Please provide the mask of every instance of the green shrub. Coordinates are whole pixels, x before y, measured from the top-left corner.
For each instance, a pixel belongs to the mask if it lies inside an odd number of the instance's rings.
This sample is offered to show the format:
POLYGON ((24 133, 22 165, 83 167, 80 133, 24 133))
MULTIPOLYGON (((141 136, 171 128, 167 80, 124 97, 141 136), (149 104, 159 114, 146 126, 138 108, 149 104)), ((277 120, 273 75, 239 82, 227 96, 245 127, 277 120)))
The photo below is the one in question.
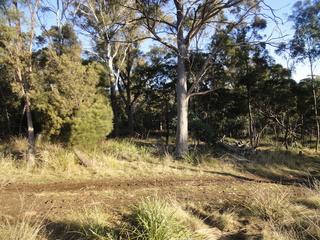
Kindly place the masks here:
POLYGON ((218 134, 214 127, 197 118, 190 120, 190 126, 189 128, 191 136, 195 138, 197 140, 203 141, 207 143, 213 143, 217 140, 218 136, 218 134))
POLYGON ((112 110, 109 104, 104 100, 102 96, 99 96, 91 106, 83 106, 77 111, 76 115, 73 120, 73 123, 71 127, 71 132, 70 141, 71 145, 77 145, 88 146, 96 144, 99 141, 104 139, 112 130, 112 123, 113 115, 112 110))

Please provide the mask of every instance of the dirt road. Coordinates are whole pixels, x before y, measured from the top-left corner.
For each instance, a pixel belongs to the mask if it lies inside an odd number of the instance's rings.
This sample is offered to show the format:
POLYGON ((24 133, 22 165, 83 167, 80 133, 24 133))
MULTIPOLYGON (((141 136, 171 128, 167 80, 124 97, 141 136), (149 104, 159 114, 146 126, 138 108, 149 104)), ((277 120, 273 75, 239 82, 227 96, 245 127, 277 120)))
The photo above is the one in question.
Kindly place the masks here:
POLYGON ((30 214, 43 214, 64 215, 66 212, 90 205, 101 204, 114 211, 118 211, 129 206, 146 197, 153 197, 157 196, 173 198, 178 201, 189 202, 212 202, 219 201, 236 195, 238 197, 244 194, 244 189, 254 188, 258 184, 267 184, 258 179, 235 178, 231 176, 211 175, 193 175, 195 176, 182 177, 146 178, 118 179, 105 179, 85 181, 81 182, 67 181, 43 184, 9 184, 0 190, 0 211, 4 214, 14 216, 24 212, 30 212, 30 214))

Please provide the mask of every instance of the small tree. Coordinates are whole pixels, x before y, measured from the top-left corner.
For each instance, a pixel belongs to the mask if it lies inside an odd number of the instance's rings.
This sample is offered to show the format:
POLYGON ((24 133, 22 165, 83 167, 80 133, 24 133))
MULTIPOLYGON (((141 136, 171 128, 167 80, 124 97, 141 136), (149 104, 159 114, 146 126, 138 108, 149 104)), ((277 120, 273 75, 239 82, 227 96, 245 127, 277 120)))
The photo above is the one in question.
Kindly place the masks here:
POLYGON ((112 122, 113 116, 112 109, 103 96, 103 95, 96 97, 95 101, 89 106, 85 105, 80 107, 72 121, 71 130, 70 142, 72 145, 91 146, 102 140, 111 132, 113 127, 112 122))
MULTIPOLYGON (((33 100, 35 108, 43 121, 41 123, 42 131, 48 138, 59 137, 69 141, 70 128, 74 123, 74 118, 80 110, 83 112, 85 107, 97 106, 93 104, 100 98, 99 87, 100 79, 104 72, 100 64, 96 63, 84 63, 81 57, 81 49, 71 25, 63 25, 60 30, 56 27, 53 27, 42 36, 42 43, 45 44, 44 40, 48 40, 49 44, 38 52, 34 54, 34 62, 37 67, 38 76, 38 80, 34 83, 33 100)), ((92 117, 89 113, 87 117, 92 117)), ((99 99, 98 103, 102 102, 99 99)))

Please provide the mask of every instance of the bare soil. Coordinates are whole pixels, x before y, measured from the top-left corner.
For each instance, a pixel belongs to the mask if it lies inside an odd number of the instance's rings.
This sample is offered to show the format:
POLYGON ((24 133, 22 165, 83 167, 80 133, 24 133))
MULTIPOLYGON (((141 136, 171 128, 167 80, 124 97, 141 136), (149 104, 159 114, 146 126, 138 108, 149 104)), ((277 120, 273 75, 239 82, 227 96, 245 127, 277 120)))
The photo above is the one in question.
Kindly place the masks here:
MULTIPOLYGON (((195 175, 186 177, 176 176, 157 178, 150 177, 146 178, 118 179, 105 179, 75 182, 73 181, 64 181, 44 184, 16 183, 9 184, 0 190, 0 211, 2 215, 8 216, 16 218, 22 216, 29 215, 33 217, 53 220, 62 218, 71 211, 79 210, 85 207, 93 207, 97 205, 105 209, 118 220, 132 206, 145 198, 152 197, 157 197, 173 199, 181 203, 186 204, 206 205, 210 204, 215 205, 226 201, 243 198, 250 194, 254 194, 255 189, 260 188, 267 188, 276 185, 260 178, 249 178, 231 175, 212 174, 208 175, 195 173, 195 175)), ((251 238, 241 238, 240 235, 252 236, 256 236, 259 229, 259 225, 252 235, 248 234, 248 230, 245 226, 236 233, 230 233, 230 238, 220 238, 223 239, 256 239, 255 237, 251 238), (233 234, 238 234, 233 237, 233 234)), ((298 186, 284 186, 280 185, 278 186, 289 188, 296 192, 300 191, 298 186)))
POLYGON ((171 197, 178 201, 207 202, 221 201, 227 197, 234 196, 240 197, 244 189, 254 189, 257 187, 263 187, 263 185, 273 185, 273 183, 266 181, 262 181, 261 178, 237 178, 233 176, 227 176, 215 175, 209 176, 208 175, 197 175, 184 177, 178 176, 159 178, 151 178, 113 179, 105 179, 74 182, 76 181, 63 181, 59 182, 42 184, 16 183, 9 184, 0 190, 0 212, 7 215, 15 216, 22 212, 28 211, 32 211, 38 214, 47 213, 49 209, 56 209, 50 214, 63 214, 71 209, 80 208, 88 204, 103 203, 114 209, 129 206, 146 197, 162 196, 171 197))

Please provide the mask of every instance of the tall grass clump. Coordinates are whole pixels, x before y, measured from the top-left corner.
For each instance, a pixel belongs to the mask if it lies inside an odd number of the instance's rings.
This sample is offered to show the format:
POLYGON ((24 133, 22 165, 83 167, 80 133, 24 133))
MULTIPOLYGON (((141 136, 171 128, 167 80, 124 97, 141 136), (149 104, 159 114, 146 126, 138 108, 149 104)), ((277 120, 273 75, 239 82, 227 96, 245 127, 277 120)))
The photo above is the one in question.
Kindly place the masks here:
POLYGON ((308 196, 307 196, 303 199, 301 199, 301 203, 310 208, 320 211, 320 181, 318 180, 314 180, 312 184, 311 189, 312 190, 308 191, 308 196))
POLYGON ((290 201, 290 193, 282 189, 277 189, 270 191, 265 191, 264 189, 260 189, 251 194, 246 200, 243 204, 245 208, 249 211, 251 215, 259 217, 264 220, 269 220, 277 222, 289 222, 293 221, 294 216, 293 215, 295 211, 290 201))
POLYGON ((244 206, 249 211, 251 215, 259 217, 267 222, 267 226, 263 234, 265 239, 295 240, 306 239, 320 239, 320 211, 315 202, 319 197, 317 187, 316 185, 313 190, 307 189, 305 191, 306 195, 301 199, 296 199, 289 191, 279 187, 270 191, 258 190, 254 193, 245 201, 244 206))
POLYGON ((182 219, 179 219, 176 209, 166 202, 158 200, 154 200, 148 199, 139 204, 133 211, 132 216, 131 214, 130 228, 129 232, 132 239, 147 240, 163 240, 182 239, 180 240, 194 239, 191 232, 183 222, 182 219))
POLYGON ((119 160, 130 161, 128 162, 137 161, 145 161, 150 162, 154 161, 155 157, 151 155, 151 149, 148 147, 144 146, 140 146, 130 140, 126 139, 124 140, 109 140, 104 142, 98 147, 97 152, 101 151, 109 156, 111 156, 119 160))
POLYGON ((93 208, 85 208, 80 211, 70 213, 64 223, 67 227, 64 231, 63 239, 68 239, 68 237, 79 237, 76 239, 89 239, 106 240, 110 240, 115 239, 113 230, 108 226, 109 216, 103 209, 97 207, 93 208))
POLYGON ((235 213, 231 211, 227 211, 220 214, 221 213, 216 213, 212 215, 212 217, 214 220, 215 224, 220 230, 227 231, 231 231, 237 228, 239 224, 238 225, 237 217, 235 213))
POLYGON ((30 218, 25 217, 22 220, 13 222, 6 218, 0 221, 0 240, 38 240, 43 239, 41 235, 41 231, 43 227, 41 223, 42 222, 32 222, 30 218))
POLYGON ((282 227, 277 224, 276 224, 271 221, 270 221, 262 233, 263 237, 264 240, 301 240, 303 239, 299 233, 294 229, 292 228, 288 228, 282 227))

